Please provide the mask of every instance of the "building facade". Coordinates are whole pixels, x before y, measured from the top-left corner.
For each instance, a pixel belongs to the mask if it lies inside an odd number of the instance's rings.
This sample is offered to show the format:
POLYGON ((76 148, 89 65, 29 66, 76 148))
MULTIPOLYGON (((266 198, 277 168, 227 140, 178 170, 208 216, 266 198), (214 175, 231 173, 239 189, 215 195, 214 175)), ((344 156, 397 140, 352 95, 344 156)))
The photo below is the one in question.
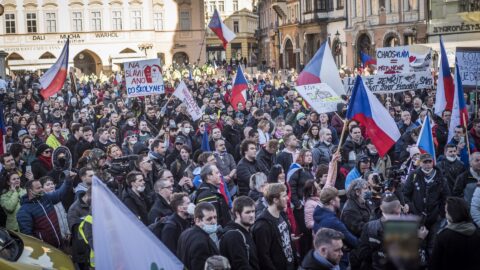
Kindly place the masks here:
POLYGON ((207 27, 206 36, 206 47, 207 59, 212 62, 225 60, 230 61, 230 59, 241 59, 245 58, 247 62, 256 65, 258 52, 257 41, 255 34, 258 27, 258 16, 256 13, 256 2, 253 0, 204 0, 206 14, 205 15, 207 26, 216 9, 227 27, 235 33, 236 38, 228 44, 226 49, 224 49, 222 43, 214 33, 207 27))
MULTIPOLYGON (((140 59, 160 58, 163 64, 195 62, 199 56, 199 48, 202 42, 205 25, 203 0, 4 0, 3 4, 5 9, 4 15, 0 17, 0 47, 8 53, 7 68, 11 71, 47 69, 56 61, 67 38, 70 37, 70 66, 74 66, 85 74, 109 73, 122 68, 122 63, 140 59)), ((205 62, 205 56, 201 56, 200 62, 205 62)))
POLYGON ((347 26, 345 30, 347 46, 347 66, 352 67, 357 67, 361 65, 360 56, 360 51, 373 56, 376 48, 415 44, 416 43, 427 43, 428 1, 424 0, 346 0, 347 14, 347 26))

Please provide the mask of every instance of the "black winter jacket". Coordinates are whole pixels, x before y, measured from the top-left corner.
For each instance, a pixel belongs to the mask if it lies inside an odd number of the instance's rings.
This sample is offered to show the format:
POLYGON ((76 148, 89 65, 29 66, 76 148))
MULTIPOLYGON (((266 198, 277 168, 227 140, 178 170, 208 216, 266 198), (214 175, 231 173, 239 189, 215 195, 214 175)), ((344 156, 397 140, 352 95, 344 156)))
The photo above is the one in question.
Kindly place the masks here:
POLYGON ((257 250, 254 242, 251 233, 237 223, 231 222, 225 227, 220 240, 220 254, 228 259, 232 267, 232 270, 249 270, 260 269, 257 254, 257 250))
POLYGON ((191 219, 185 219, 181 218, 178 214, 174 213, 168 217, 164 226, 162 230, 161 236, 161 240, 170 251, 176 255, 177 249, 178 240, 182 232, 191 227, 191 219))
POLYGON ((134 193, 130 187, 128 187, 123 191, 122 196, 122 201, 145 225, 148 225, 148 214, 147 205, 146 201, 142 195, 140 197, 136 194, 134 193))
POLYGON ((202 202, 210 202, 215 206, 217 215, 218 225, 224 226, 232 220, 229 209, 229 207, 223 196, 219 191, 217 187, 211 184, 204 182, 198 187, 197 195, 195 200, 195 204, 202 202))
POLYGON ((348 229, 353 234, 358 238, 361 235, 363 227, 370 219, 371 215, 371 210, 368 205, 369 201, 366 201, 364 205, 361 205, 358 201, 351 199, 347 199, 341 214, 341 219, 348 229))
POLYGON ((301 267, 300 266, 299 270, 330 270, 332 269, 332 265, 327 265, 319 261, 314 257, 313 253, 314 251, 312 250, 310 251, 309 251, 302 262, 301 267))
POLYGON ((442 172, 446 179, 449 187, 449 189, 453 194, 453 190, 457 177, 460 175, 464 172, 465 172, 465 167, 463 163, 458 159, 452 162, 445 158, 441 159, 440 157, 436 165, 442 172))
POLYGON ((276 155, 270 153, 263 148, 262 147, 258 153, 257 152, 256 158, 260 171, 266 174, 267 175, 269 174, 270 170, 276 163, 276 155))
POLYGON ((179 259, 183 262, 186 269, 193 270, 203 270, 204 268, 205 262, 209 257, 220 254, 218 249, 215 243, 211 239, 207 233, 201 228, 196 225, 188 229, 181 234, 179 239, 176 253, 179 259))
POLYGON ((289 180, 289 184, 291 189, 291 201, 296 209, 303 207, 304 192, 304 188, 306 181, 310 179, 314 179, 314 177, 308 169, 303 168, 298 170, 291 176, 289 180))
POLYGON ((151 224, 159 220, 172 214, 173 214, 173 211, 168 202, 160 195, 159 194, 155 194, 155 201, 152 207, 148 213, 148 224, 151 224))
POLYGON ((249 187, 250 179, 251 175, 252 175, 259 171, 258 165, 256 161, 251 162, 246 159, 247 158, 242 158, 239 162, 237 166, 237 170, 236 174, 237 174, 238 195, 240 196, 244 195, 248 195, 250 189, 249 187))

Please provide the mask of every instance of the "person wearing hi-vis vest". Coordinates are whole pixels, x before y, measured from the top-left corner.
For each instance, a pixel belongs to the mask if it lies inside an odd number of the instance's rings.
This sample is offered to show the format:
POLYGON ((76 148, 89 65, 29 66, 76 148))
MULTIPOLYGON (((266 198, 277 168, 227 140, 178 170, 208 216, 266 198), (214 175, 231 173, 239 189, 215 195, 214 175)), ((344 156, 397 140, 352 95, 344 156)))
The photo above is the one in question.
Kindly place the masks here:
POLYGON ((95 268, 94 252, 93 245, 93 232, 92 228, 93 218, 91 214, 85 216, 78 228, 80 236, 90 248, 90 268, 93 269, 95 268))

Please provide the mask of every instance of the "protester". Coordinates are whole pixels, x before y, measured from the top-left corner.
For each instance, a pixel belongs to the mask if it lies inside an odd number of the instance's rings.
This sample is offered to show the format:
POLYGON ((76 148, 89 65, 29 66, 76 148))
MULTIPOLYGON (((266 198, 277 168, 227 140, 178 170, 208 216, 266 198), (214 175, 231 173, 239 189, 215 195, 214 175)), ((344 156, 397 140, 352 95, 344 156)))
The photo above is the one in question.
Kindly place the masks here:
POLYGON ((337 268, 343 255, 342 247, 344 246, 342 241, 344 237, 342 233, 332 229, 326 228, 322 228, 315 234, 315 238, 313 243, 314 249, 307 254, 301 265, 300 269, 305 270, 312 270, 333 269, 337 268))
POLYGON ((178 240, 182 232, 190 227, 191 219, 188 209, 191 203, 187 193, 173 193, 170 198, 170 205, 174 212, 174 213, 166 218, 164 222, 165 224, 161 231, 161 239, 163 243, 167 246, 174 255, 177 251, 177 246, 178 240))

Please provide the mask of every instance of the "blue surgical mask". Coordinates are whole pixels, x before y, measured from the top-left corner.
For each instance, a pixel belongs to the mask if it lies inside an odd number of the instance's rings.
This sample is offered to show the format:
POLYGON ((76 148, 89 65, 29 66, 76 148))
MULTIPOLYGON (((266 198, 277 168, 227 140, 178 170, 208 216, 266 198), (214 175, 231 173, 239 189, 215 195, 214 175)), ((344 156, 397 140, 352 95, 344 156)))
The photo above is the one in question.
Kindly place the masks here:
POLYGON ((372 191, 366 191, 364 194, 364 200, 369 200, 371 199, 373 194, 372 195, 372 191))
POLYGON ((218 225, 216 224, 211 224, 213 225, 208 224, 204 224, 206 225, 203 225, 202 229, 208 234, 212 234, 216 232, 218 228, 218 225))

